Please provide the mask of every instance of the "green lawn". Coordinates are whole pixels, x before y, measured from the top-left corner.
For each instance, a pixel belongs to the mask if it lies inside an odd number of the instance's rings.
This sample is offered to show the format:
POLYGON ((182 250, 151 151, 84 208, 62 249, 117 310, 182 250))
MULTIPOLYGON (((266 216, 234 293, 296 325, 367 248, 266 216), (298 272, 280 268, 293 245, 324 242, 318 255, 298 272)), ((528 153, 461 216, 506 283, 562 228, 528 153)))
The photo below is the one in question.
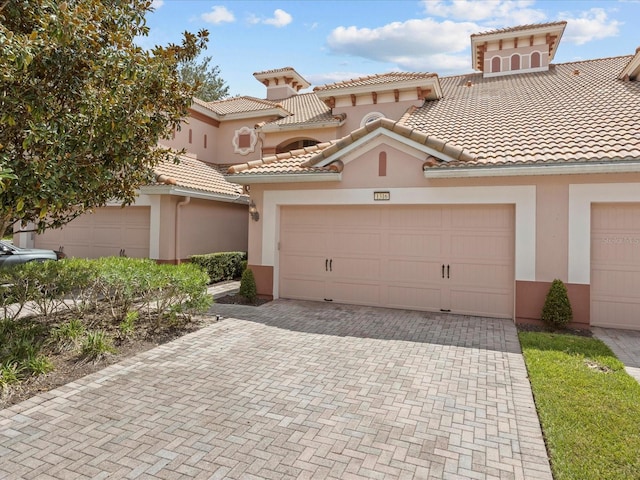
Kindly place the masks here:
POLYGON ((626 373, 623 365, 605 344, 596 339, 571 335, 530 332, 521 332, 519 336, 547 446, 550 453, 555 480, 573 479, 577 480, 640 479, 640 384, 626 373))

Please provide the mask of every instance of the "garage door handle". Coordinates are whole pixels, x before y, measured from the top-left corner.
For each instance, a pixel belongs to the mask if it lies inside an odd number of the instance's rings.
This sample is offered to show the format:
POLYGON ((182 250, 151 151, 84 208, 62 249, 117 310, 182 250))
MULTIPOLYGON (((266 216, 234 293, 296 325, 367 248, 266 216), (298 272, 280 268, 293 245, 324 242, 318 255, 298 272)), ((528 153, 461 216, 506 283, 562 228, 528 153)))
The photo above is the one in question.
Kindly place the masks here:
POLYGON ((447 278, 451 277, 450 276, 449 274, 450 272, 450 267, 451 266, 447 265, 447 278))
POLYGON ((329 260, 327 259, 325 259, 325 271, 328 271, 328 264, 329 260))
POLYGON ((329 271, 332 271, 332 259, 330 259, 329 262, 329 271))
POLYGON ((446 265, 442 264, 442 278, 444 278, 445 270, 445 266, 446 265))

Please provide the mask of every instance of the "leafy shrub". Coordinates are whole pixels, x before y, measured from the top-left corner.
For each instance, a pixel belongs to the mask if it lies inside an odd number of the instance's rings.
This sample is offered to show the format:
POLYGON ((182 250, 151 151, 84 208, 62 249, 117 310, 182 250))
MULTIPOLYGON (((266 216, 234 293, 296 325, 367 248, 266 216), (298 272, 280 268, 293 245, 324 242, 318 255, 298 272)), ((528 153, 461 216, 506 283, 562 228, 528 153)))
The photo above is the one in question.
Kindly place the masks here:
POLYGON ((257 298, 257 289, 254 275, 251 269, 247 268, 242 274, 240 286, 239 291, 239 295, 244 297, 251 302, 255 302, 257 298))
POLYGON ((116 353, 116 350, 113 345, 112 339, 103 330, 98 330, 96 331, 89 331, 83 341, 80 355, 83 360, 97 362, 103 359, 110 354, 116 353))
POLYGON ((37 323, 26 320, 19 321, 7 319, 0 321, 0 390, 7 388, 11 384, 16 383, 31 375, 37 375, 51 371, 54 367, 49 360, 41 354, 45 331, 44 327, 37 323))
POLYGON ((55 327, 50 331, 49 338, 49 343, 53 345, 55 350, 59 352, 78 350, 86 333, 85 325, 78 319, 72 319, 67 322, 61 324, 55 327))
POLYGON ((208 274, 212 283, 238 278, 242 275, 243 269, 243 263, 247 257, 246 252, 221 252, 201 255, 194 255, 190 257, 191 263, 201 266, 208 274))
POLYGON ((126 338, 132 335, 135 330, 135 324, 139 317, 139 312, 134 310, 127 313, 124 320, 119 324, 119 330, 121 338, 126 338))
POLYGON ((555 279, 552 284, 546 297, 542 312, 541 318, 546 325, 553 328, 561 328, 567 325, 573 319, 572 309, 565 284, 560 279, 555 279))

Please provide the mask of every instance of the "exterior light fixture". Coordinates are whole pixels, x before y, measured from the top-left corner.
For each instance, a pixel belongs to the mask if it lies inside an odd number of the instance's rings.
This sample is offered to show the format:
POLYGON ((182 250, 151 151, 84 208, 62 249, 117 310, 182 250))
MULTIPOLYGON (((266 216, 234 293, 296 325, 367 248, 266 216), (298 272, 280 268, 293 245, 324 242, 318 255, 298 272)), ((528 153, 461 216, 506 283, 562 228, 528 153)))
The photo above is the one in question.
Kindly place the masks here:
POLYGON ((258 221, 260 217, 260 215, 257 209, 256 205, 253 200, 251 200, 249 206, 249 214, 252 220, 254 221, 258 221))

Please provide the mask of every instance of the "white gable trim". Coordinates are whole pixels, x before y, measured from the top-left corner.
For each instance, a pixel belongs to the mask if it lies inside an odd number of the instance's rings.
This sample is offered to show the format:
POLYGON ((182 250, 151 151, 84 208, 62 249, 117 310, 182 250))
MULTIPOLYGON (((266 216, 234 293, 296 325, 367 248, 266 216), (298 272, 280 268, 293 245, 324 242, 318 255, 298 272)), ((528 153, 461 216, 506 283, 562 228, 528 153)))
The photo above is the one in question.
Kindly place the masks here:
MULTIPOLYGON (((401 205, 483 204, 515 204, 515 280, 535 281, 536 249, 536 187, 532 185, 520 186, 471 187, 407 188, 396 188, 384 189, 390 192, 390 201, 384 204, 401 205)), ((373 200, 374 188, 360 189, 294 190, 275 191, 269 190, 264 192, 262 204, 262 252, 261 265, 274 267, 274 298, 278 298, 279 288, 278 282, 279 276, 278 246, 279 242, 280 222, 279 212, 281 206, 290 205, 380 205, 373 200)))
POLYGON ((380 141, 372 142, 375 138, 383 136, 397 141, 425 154, 430 155, 446 162, 457 160, 457 159, 444 154, 441 152, 425 145, 416 142, 402 135, 384 128, 378 128, 324 159, 314 166, 317 167, 324 167, 337 160, 342 159, 356 150, 368 151, 381 143, 380 141))

